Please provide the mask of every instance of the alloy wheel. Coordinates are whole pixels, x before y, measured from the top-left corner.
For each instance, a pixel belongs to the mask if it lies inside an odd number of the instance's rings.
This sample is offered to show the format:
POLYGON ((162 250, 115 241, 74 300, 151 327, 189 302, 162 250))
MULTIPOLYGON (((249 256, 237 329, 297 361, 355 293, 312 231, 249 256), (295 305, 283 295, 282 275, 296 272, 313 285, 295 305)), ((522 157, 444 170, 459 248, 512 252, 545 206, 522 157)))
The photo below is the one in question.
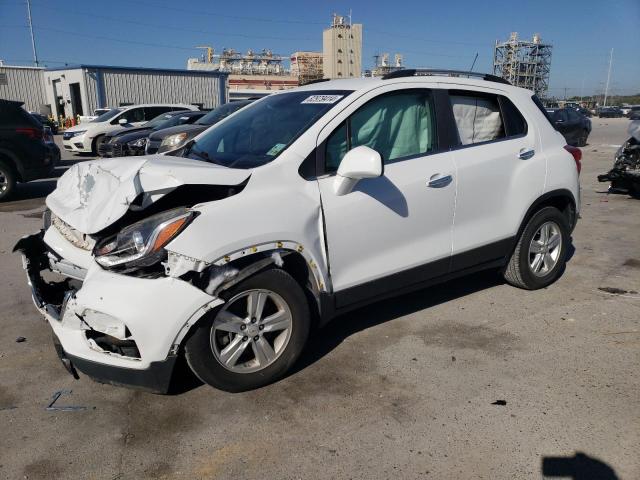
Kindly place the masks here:
POLYGON ((558 225, 555 222, 549 221, 541 225, 533 236, 530 243, 529 250, 529 264, 531 272, 538 277, 544 276, 554 269, 560 257, 562 246, 562 234, 558 225))
POLYGON ((230 299, 217 314, 210 331, 210 346, 217 361, 225 368, 235 373, 249 373, 261 370, 275 362, 285 350, 291 336, 292 326, 292 311, 282 297, 271 290, 263 289, 255 289, 242 292, 230 299))

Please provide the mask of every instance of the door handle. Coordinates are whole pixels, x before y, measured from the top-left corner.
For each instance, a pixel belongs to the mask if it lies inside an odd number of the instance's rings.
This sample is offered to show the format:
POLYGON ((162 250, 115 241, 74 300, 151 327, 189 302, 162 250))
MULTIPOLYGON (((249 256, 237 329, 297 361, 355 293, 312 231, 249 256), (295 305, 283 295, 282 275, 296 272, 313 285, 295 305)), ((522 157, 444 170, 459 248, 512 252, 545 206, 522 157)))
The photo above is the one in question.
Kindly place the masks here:
POLYGON ((429 182, 428 180, 427 186, 433 188, 441 188, 445 187, 451 183, 453 179, 451 175, 440 176, 440 174, 436 174, 431 176, 429 182))
POLYGON ((518 158, 523 160, 527 160, 531 158, 535 155, 535 150, 532 148, 523 148, 519 150, 518 158))

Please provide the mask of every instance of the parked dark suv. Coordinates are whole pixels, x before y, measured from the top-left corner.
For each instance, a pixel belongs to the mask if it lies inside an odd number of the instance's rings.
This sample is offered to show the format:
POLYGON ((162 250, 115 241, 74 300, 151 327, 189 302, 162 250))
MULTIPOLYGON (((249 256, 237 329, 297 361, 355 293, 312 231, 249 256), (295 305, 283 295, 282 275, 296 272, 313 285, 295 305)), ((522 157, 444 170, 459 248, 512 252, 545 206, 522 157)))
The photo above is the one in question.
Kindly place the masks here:
POLYGON ((572 108, 566 108, 558 109, 548 108, 547 112, 554 126, 565 138, 568 144, 574 146, 581 147, 586 145, 592 127, 590 119, 582 115, 572 108))
POLYGON ((54 167, 59 155, 59 150, 50 140, 50 134, 37 119, 22 108, 22 102, 0 99, 0 200, 7 199, 12 193, 17 182, 23 182, 51 176, 54 167))

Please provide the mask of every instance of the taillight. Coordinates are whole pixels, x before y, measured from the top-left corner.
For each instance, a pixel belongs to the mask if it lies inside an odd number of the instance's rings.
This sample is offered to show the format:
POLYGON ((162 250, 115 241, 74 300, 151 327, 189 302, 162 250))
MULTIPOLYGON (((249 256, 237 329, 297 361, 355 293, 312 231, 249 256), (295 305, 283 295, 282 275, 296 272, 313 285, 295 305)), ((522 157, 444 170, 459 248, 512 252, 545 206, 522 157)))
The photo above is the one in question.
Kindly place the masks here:
POLYGON ((38 129, 32 128, 16 128, 15 132, 18 134, 22 134, 27 136, 33 139, 37 139, 42 137, 42 133, 43 132, 38 129))
POLYGON ((581 170, 581 165, 582 153, 580 149, 569 145, 565 145, 564 148, 573 156, 578 174, 580 174, 581 170))

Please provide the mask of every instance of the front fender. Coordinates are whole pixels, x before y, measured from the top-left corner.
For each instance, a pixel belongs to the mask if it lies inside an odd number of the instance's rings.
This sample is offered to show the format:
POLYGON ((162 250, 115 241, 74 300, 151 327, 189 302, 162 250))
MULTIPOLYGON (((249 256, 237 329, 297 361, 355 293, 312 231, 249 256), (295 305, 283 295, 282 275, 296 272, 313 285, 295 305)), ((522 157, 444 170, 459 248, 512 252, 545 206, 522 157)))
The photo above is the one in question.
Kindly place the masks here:
POLYGON ((271 250, 286 249, 296 251, 303 255, 315 277, 319 291, 324 291, 330 288, 319 190, 316 182, 302 179, 295 170, 270 165, 255 170, 245 189, 237 195, 193 207, 201 213, 179 236, 166 246, 169 251, 208 265, 222 265, 241 257, 271 250), (274 183, 273 178, 279 179, 274 183))

